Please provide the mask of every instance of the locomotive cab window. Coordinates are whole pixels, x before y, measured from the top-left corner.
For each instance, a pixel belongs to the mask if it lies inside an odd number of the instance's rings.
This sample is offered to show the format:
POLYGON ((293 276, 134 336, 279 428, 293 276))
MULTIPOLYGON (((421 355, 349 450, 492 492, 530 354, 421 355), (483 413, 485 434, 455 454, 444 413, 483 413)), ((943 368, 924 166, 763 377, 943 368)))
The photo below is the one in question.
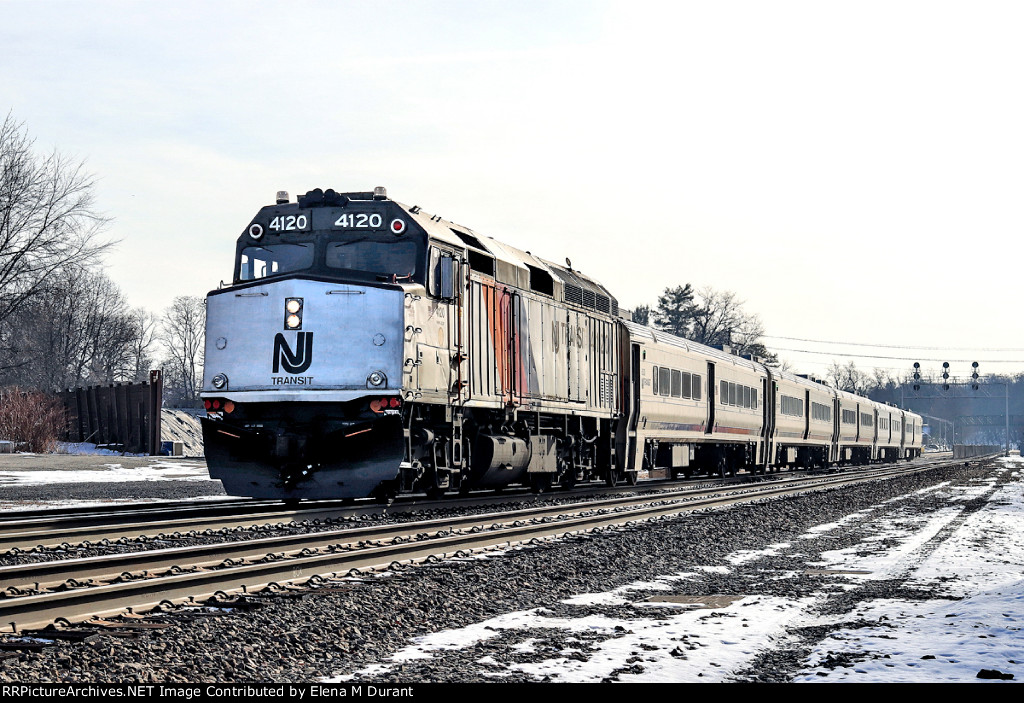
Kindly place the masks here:
POLYGON ((429 272, 430 272, 428 292, 433 296, 446 300, 454 299, 457 295, 457 284, 461 267, 459 261, 452 252, 435 247, 431 247, 430 252, 429 272))
POLYGON ((308 269, 313 265, 315 249, 313 243, 289 243, 247 247, 242 250, 239 259, 238 281, 248 281, 308 269))
POLYGON ((363 238, 328 242, 326 252, 326 265, 331 268, 348 270, 387 276, 395 275, 399 278, 411 278, 417 269, 417 246, 415 241, 409 240, 376 241, 363 238))

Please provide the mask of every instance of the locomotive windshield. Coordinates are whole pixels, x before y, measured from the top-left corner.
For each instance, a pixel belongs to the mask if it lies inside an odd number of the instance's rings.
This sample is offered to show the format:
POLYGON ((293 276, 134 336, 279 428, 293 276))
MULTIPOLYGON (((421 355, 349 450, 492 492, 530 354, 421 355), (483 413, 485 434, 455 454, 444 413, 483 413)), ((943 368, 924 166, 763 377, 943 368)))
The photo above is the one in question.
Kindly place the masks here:
POLYGON ((418 247, 415 241, 407 240, 376 241, 367 239, 352 240, 328 242, 326 250, 326 265, 331 268, 364 272, 383 275, 396 275, 401 278, 410 277, 417 271, 418 247))
POLYGON ((259 246, 252 246, 244 248, 241 253, 239 280, 244 281, 253 280, 262 278, 310 268, 313 264, 315 248, 312 243, 290 243, 259 246))

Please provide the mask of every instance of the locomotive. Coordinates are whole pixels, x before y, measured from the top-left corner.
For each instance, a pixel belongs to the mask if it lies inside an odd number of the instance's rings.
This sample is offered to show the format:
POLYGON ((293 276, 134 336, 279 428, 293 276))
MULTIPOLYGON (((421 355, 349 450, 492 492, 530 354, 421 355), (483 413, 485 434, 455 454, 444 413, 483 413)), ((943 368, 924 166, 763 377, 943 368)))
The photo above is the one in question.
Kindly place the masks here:
POLYGON ((287 500, 392 496, 404 492, 444 493, 524 484, 537 491, 591 481, 636 483, 639 477, 774 471, 782 468, 914 458, 921 453, 921 417, 747 359, 630 322, 620 314, 617 300, 603 285, 567 265, 556 264, 390 198, 380 186, 371 192, 311 191, 291 202, 286 192, 258 212, 237 239, 232 282, 208 293, 202 427, 209 472, 233 495, 287 500))

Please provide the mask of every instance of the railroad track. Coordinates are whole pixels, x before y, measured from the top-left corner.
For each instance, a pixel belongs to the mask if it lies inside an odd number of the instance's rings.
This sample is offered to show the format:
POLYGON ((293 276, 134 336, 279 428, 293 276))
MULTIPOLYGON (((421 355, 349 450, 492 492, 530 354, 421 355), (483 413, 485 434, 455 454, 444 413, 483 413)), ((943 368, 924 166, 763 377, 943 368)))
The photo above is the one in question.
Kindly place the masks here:
POLYGON ((258 539, 0 567, 0 583, 6 588, 0 601, 0 621, 14 632, 41 627, 60 619, 70 621, 197 600, 214 594, 245 593, 274 584, 302 581, 315 585, 390 566, 462 554, 569 534, 580 533, 635 521, 872 480, 962 463, 946 460, 876 468, 858 473, 846 472, 649 495, 629 495, 570 505, 547 505, 505 512, 300 534, 281 535, 258 539))
POLYGON ((353 516, 394 515, 425 510, 498 505, 518 498, 536 502, 553 496, 582 500, 590 496, 607 493, 610 489, 603 486, 576 490, 571 493, 553 493, 538 497, 524 489, 513 489, 499 493, 485 493, 435 500, 404 496, 385 506, 370 499, 305 502, 291 507, 279 501, 261 501, 240 499, 189 501, 109 507, 91 506, 79 509, 41 510, 12 512, 0 517, 0 550, 28 550, 36 548, 67 548, 82 544, 96 546, 95 542, 111 542, 151 537, 173 537, 182 533, 209 532, 237 528, 282 527, 289 523, 338 520, 353 516))
MULTIPOLYGON (((539 497, 523 491, 507 491, 501 494, 480 494, 465 498, 450 498, 434 501, 405 497, 387 507, 370 501, 318 501, 289 507, 280 502, 237 499, 192 501, 107 507, 90 506, 74 509, 20 511, 0 516, 0 553, 11 550, 56 549, 70 550, 76 546, 101 547, 108 543, 178 539, 184 535, 198 538, 200 531, 212 538, 225 538, 234 529, 283 528, 292 523, 315 524, 319 521, 335 521, 358 515, 393 515, 434 509, 497 506, 515 499, 533 501, 546 500, 552 497, 568 500, 587 500, 594 496, 607 494, 607 487, 579 489, 570 493, 555 492, 539 497)), ((680 495, 694 490, 693 483, 651 481, 636 487, 618 487, 619 491, 656 491, 680 495)), ((746 481, 787 480, 796 473, 763 477, 743 475, 725 481, 725 485, 741 484, 746 481)), ((723 481, 706 479, 697 484, 721 487, 723 481)), ((946 459, 920 460, 914 466, 927 466, 946 459)), ((873 468, 844 469, 844 473, 873 470, 873 468)))

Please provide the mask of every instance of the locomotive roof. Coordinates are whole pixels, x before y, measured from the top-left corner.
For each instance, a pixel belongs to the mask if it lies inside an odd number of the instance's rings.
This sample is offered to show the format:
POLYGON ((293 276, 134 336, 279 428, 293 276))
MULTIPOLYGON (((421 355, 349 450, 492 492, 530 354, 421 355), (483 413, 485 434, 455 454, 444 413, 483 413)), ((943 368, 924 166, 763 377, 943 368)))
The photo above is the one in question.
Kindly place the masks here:
MULTIPOLYGON (((628 328, 632 337, 649 339, 655 342, 669 345, 719 361, 724 361, 759 372, 765 371, 764 365, 747 358, 728 353, 722 350, 679 337, 663 331, 627 320, 623 320, 623 324, 628 328)), ((819 386, 830 394, 838 394, 883 407, 886 405, 865 397, 839 390, 807 376, 772 368, 771 375, 804 385, 819 386)), ((908 409, 903 411, 913 416, 919 416, 908 409)), ((894 406, 893 410, 901 410, 894 406)))
POLYGON ((279 192, 277 205, 263 207, 261 214, 268 209, 317 207, 329 205, 343 207, 350 202, 387 201, 402 209, 407 216, 425 232, 430 240, 470 251, 470 264, 476 256, 476 263, 487 267, 472 267, 483 275, 492 275, 497 281, 550 296, 561 302, 619 317, 618 301, 603 285, 578 271, 572 269, 567 258, 565 266, 558 265, 466 227, 425 212, 417 205, 409 206, 389 198, 385 188, 377 187, 372 191, 339 193, 331 189, 325 190, 315 189, 297 198, 295 203, 289 205, 287 192, 279 192))
POLYGON ((624 320, 624 323, 633 337, 650 339, 655 342, 677 347, 689 352, 696 353, 719 361, 728 362, 761 373, 764 369, 763 365, 750 359, 732 354, 722 350, 679 337, 655 328, 624 320))
POLYGON ((417 206, 409 206, 394 201, 407 212, 412 219, 425 230, 431 238, 457 248, 467 248, 494 257, 496 280, 527 289, 531 267, 547 273, 556 283, 555 297, 573 302, 570 292, 573 287, 592 293, 594 297, 601 296, 608 300, 608 309, 603 311, 618 316, 617 299, 600 283, 576 270, 554 263, 475 231, 470 228, 427 213, 417 206))

